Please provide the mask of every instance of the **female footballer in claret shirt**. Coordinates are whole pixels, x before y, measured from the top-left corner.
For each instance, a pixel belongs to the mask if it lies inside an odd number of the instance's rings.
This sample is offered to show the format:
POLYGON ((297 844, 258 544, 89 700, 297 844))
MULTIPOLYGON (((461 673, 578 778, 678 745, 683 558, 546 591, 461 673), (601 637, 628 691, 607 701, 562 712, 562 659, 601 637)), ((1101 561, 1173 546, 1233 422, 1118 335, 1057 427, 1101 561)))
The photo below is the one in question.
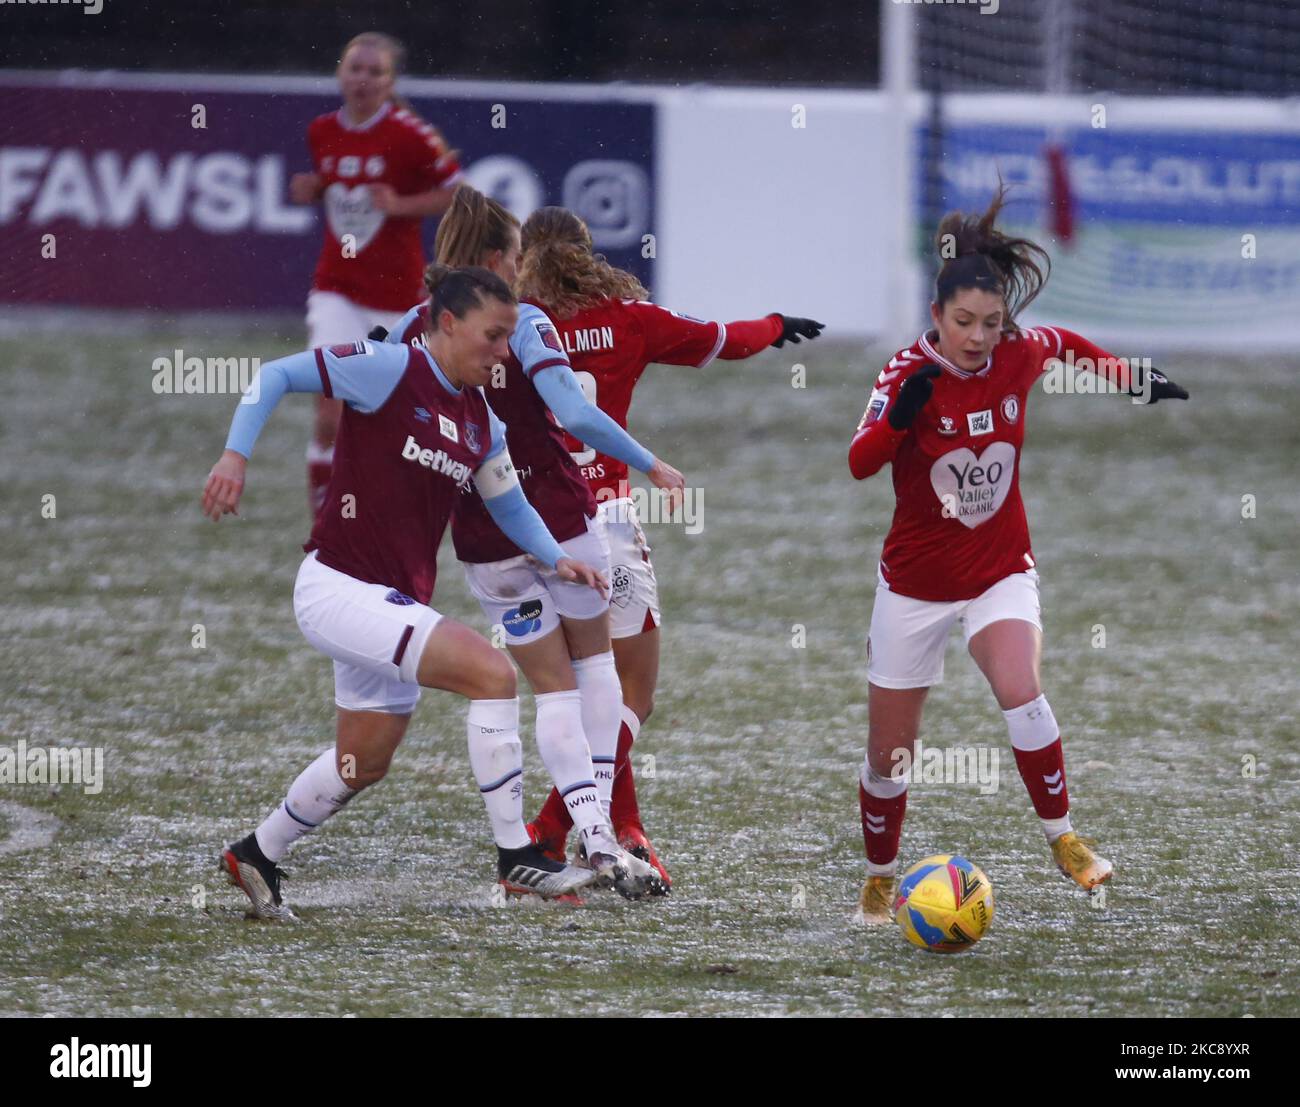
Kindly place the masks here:
MULTIPOLYGON (((422 290, 423 257, 421 220, 444 213, 461 174, 456 153, 448 150, 438 130, 418 117, 393 90, 404 59, 402 44, 387 35, 369 31, 353 38, 344 48, 336 72, 342 99, 341 108, 313 119, 306 132, 314 170, 290 178, 290 199, 299 204, 321 204, 324 211, 324 240, 307 302, 308 347, 326 347, 365 338, 374 326, 391 327, 422 290)), ((329 480, 341 403, 323 395, 317 399, 315 424, 307 455, 309 501, 313 513, 320 508, 329 480)))
MULTIPOLYGON (((522 229, 522 259, 516 289, 522 300, 544 307, 557 326, 561 343, 588 398, 625 429, 634 389, 650 362, 703 368, 715 360, 746 359, 767 347, 818 337, 823 325, 815 321, 772 313, 760 319, 725 323, 698 320, 649 303, 649 293, 632 274, 613 267, 594 252, 590 230, 578 216, 560 207, 545 207, 529 216, 522 229)), ((653 706, 659 666, 661 619, 656 575, 628 482, 628 466, 571 433, 567 445, 599 504, 598 521, 609 548, 611 572, 610 634, 623 697, 610 816, 621 845, 656 866, 666 887, 671 880, 642 828, 629 752, 653 706)), ((553 792, 529 830, 551 857, 563 857, 571 822, 558 793, 553 792)))
MULTIPOLYGON (((622 697, 609 636, 609 597, 571 586, 538 566, 493 524, 481 498, 468 488, 453 519, 453 542, 471 590, 535 692, 538 735, 560 732, 581 735, 589 748, 599 799, 597 810, 585 804, 584 793, 556 782, 562 804, 579 829, 580 851, 618 857, 610 876, 613 886, 629 899, 668 891, 648 859, 619 847, 609 820, 622 697)), ((606 568, 609 554, 596 520, 596 502, 566 447, 561 423, 601 449, 644 472, 653 483, 669 492, 682 489, 683 475, 659 459, 587 399, 573 373, 552 321, 535 305, 523 303, 500 371, 484 389, 489 404, 507 426, 507 440, 526 495, 569 556, 606 568)), ((439 227, 435 248, 441 264, 479 264, 512 281, 517 275, 520 249, 519 221, 501 205, 463 184, 439 227)), ((388 337, 395 342, 420 342, 426 306, 416 305, 388 337)))
POLYGON ((1016 762, 1059 870, 1088 890, 1111 878, 1112 863, 1097 855, 1072 827, 1060 730, 1040 683, 1041 629, 1038 582, 1018 480, 1029 391, 1055 358, 1092 368, 1120 390, 1150 403, 1189 395, 1160 373, 1130 366, 1078 335, 1054 326, 1019 329, 1015 317, 1040 291, 1051 268, 1047 254, 1030 240, 1009 237, 995 227, 1005 193, 1001 190, 983 216, 949 214, 940 224, 937 242, 946 260, 937 277, 931 330, 892 358, 878 378, 849 451, 852 476, 865 480, 891 461, 896 508, 881 556, 868 642, 869 739, 858 787, 868 872, 860 903, 864 921, 888 921, 897 891, 897 856, 907 797, 905 767, 911 764, 927 691, 942 680, 946 639, 954 624, 960 622, 970 654, 985 676, 1005 719, 1016 762))
MULTIPOLYGON (((335 471, 305 547, 294 590, 294 611, 305 638, 333 661, 337 739, 292 782, 283 801, 250 833, 221 852, 221 866, 248 896, 256 916, 287 920, 294 916, 281 898, 279 861, 294 842, 321 825, 361 791, 384 778, 424 686, 468 697, 468 758, 497 844, 498 878, 511 892, 561 898, 601 877, 599 857, 588 870, 553 862, 532 844, 523 821, 522 754, 518 733, 519 704, 513 666, 487 639, 431 608, 441 538, 469 483, 475 486, 494 524, 564 580, 604 596, 608 583, 599 570, 565 554, 524 496, 507 448, 504 428, 488 407, 480 388, 503 357, 517 318, 516 299, 500 277, 481 269, 441 269, 429 275, 431 300, 424 341, 419 348, 361 341, 301 353, 266 364, 235 414, 224 451, 205 483, 202 509, 215 520, 238 511, 248 459, 262 427, 286 391, 323 394, 343 402, 335 471)), ((590 807, 598 804, 589 753, 580 735, 538 733, 539 751, 556 784, 576 789, 590 807)))

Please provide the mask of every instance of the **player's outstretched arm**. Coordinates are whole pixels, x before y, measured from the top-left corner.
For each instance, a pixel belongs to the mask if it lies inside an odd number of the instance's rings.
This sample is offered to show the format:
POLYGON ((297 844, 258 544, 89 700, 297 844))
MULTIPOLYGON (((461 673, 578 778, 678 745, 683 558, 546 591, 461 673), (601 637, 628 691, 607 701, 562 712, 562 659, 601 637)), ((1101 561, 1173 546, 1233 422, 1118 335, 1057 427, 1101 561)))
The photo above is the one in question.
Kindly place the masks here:
POLYGON ((684 492, 685 483, 683 474, 673 466, 656 457, 608 416, 586 398, 571 368, 566 363, 546 367, 533 375, 533 383, 547 405, 567 431, 587 445, 644 473, 654 486, 669 493, 669 513, 673 513, 684 492))
POLYGON ((819 336, 825 325, 815 320, 772 313, 758 319, 726 322, 708 321, 677 313, 652 303, 638 303, 631 306, 641 323, 645 339, 646 359, 657 363, 705 367, 715 359, 738 360, 750 357, 769 347, 782 347, 786 342, 797 343, 806 338, 811 340, 819 336))
POLYGON ((1159 370, 1138 365, 1131 370, 1128 393, 1137 401, 1146 404, 1153 404, 1162 399, 1189 399, 1188 391, 1175 383, 1159 370))
POLYGON ((817 339, 825 325, 815 320, 778 314, 782 329, 781 334, 770 344, 777 349, 782 348, 787 341, 793 344, 799 344, 802 339, 817 339))
POLYGON ((1078 368, 1093 372, 1144 404, 1153 404, 1162 399, 1189 399, 1189 393, 1170 379, 1162 372, 1114 355, 1074 332, 1056 327, 1047 327, 1039 329, 1060 339, 1055 352, 1045 356, 1043 369, 1054 359, 1058 358, 1078 368))
POLYGON ((203 513, 215 522, 226 514, 238 514, 237 508, 243 489, 247 461, 264 424, 283 396, 290 391, 322 391, 321 377, 313 354, 309 351, 273 361, 261 367, 236 409, 223 453, 211 470, 205 484, 201 500, 203 513))
POLYGON ((201 501, 204 514, 217 521, 225 514, 235 514, 243 488, 246 465, 261 430, 284 395, 289 392, 321 393, 346 402, 361 411, 376 411, 389 397, 406 369, 405 349, 358 343, 348 346, 306 351, 276 360, 261 366, 234 413, 224 452, 207 479, 201 501))
POLYGON ((657 462, 654 454, 629 434, 612 418, 588 400, 569 365, 562 363, 548 366, 533 374, 533 384, 548 407, 567 431, 588 445, 649 475, 657 462))

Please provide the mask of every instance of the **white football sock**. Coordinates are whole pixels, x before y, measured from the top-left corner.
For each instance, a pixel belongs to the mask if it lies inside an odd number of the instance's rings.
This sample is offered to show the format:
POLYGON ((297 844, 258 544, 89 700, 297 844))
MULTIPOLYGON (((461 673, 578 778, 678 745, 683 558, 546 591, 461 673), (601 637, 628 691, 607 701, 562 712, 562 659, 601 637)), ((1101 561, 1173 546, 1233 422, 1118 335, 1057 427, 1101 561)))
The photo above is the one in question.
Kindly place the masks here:
POLYGON ((495 842, 501 848, 514 849, 529 845, 530 839, 523 821, 523 767, 522 750, 518 732, 519 699, 471 700, 467 721, 467 732, 470 764, 488 813, 495 842))
POLYGON ((300 837, 312 831, 346 804, 357 792, 346 784, 337 771, 335 748, 330 748, 303 770, 291 785, 285 799, 254 832, 259 847, 268 860, 276 862, 281 859, 289 846, 300 837))
POLYGON ((604 824, 589 749, 582 724, 582 696, 577 690, 536 694, 536 738, 539 752, 578 830, 604 824))
MULTIPOLYGON (((1049 702, 1043 693, 1032 701, 1003 712, 1013 750, 1032 752, 1048 747, 1060 739, 1060 730, 1049 702)), ((1063 817, 1039 820, 1049 844, 1053 842, 1063 834, 1073 829, 1068 811, 1063 817)))
POLYGON ((600 804, 605 815, 609 815, 619 734, 623 713, 622 691, 612 650, 572 662, 581 699, 582 721, 590 752, 600 804))
POLYGON ((1013 750, 1034 751, 1048 747, 1060 737, 1059 727, 1045 694, 1040 694, 1037 698, 1027 703, 1003 712, 1013 750))
POLYGON ((908 790, 909 780, 906 775, 896 778, 892 776, 882 776, 876 772, 865 758, 859 774, 860 783, 867 794, 882 799, 894 798, 908 790))
POLYGON ((1040 819, 1041 825, 1049 844, 1053 842, 1064 834, 1072 830, 1071 818, 1067 813, 1065 816, 1055 819, 1040 819))

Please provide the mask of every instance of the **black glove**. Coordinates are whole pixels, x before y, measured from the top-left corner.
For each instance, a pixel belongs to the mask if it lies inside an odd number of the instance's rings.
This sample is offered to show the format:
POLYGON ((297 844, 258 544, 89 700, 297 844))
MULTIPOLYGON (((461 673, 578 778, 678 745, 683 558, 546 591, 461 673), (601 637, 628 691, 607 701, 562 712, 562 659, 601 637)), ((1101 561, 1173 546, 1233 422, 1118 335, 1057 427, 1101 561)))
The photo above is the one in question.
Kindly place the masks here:
POLYGON ((367 337, 369 340, 381 342, 387 338, 389 331, 382 326, 377 325, 368 333, 367 337))
POLYGON ((822 323, 809 319, 778 315, 782 323, 782 334, 771 343, 772 347, 780 349, 788 341, 794 344, 799 344, 802 338, 813 339, 817 338, 824 327, 822 323))
POLYGON ((904 381, 888 413, 887 419, 892 428, 901 431, 910 426, 923 406, 927 403, 933 392, 933 382, 942 372, 941 367, 931 364, 926 364, 904 381))
POLYGON ((1147 393, 1146 379, 1149 378, 1149 395, 1148 404, 1155 404, 1158 400, 1173 398, 1186 400, 1190 397, 1187 391, 1173 382, 1160 371, 1153 369, 1146 370, 1139 364, 1131 375, 1129 393, 1133 396, 1139 396, 1147 393))

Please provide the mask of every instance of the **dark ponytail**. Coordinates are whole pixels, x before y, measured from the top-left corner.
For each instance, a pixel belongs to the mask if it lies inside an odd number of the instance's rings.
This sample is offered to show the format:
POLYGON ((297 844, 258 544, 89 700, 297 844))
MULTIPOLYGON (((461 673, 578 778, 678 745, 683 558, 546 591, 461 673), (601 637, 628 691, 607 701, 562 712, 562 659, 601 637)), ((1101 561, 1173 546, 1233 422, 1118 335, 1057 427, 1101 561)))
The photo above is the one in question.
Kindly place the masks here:
POLYGON ((502 278, 489 270, 478 267, 455 268, 435 263, 426 268, 424 276, 425 286, 430 296, 430 325, 434 327, 442 311, 448 310, 458 319, 463 319, 468 311, 483 306, 484 296, 494 298, 503 303, 513 305, 517 302, 509 287, 502 278))
POLYGON ((1008 236, 995 228, 995 222, 1005 203, 1006 187, 999 181, 999 188, 987 210, 979 216, 955 212, 945 215, 938 227, 936 246, 945 261, 936 279, 936 301, 941 309, 961 289, 977 287, 1001 296, 1007 308, 1003 331, 1016 331, 1015 318, 1041 291, 1050 274, 1051 262, 1046 251, 1029 239, 1008 236))

